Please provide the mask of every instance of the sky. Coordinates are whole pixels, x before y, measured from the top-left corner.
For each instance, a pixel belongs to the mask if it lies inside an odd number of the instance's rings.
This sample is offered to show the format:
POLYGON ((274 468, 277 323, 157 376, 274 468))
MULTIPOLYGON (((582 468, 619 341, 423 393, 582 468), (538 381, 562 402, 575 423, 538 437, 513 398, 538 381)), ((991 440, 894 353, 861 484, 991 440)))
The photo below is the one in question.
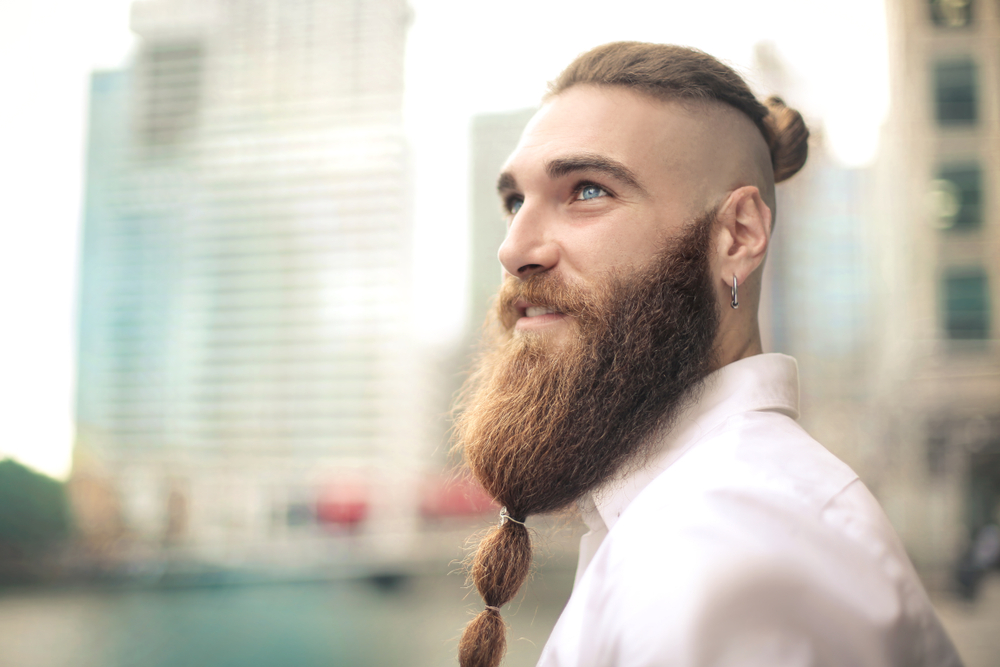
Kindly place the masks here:
MULTIPOLYGON (((888 111, 888 71, 883 0, 842 0, 835 4, 799 0, 637 1, 508 0, 501 4, 462 0, 410 0, 414 15, 407 42, 405 116, 414 158, 414 290, 441 307, 414 310, 414 331, 421 342, 444 346, 458 338, 464 315, 468 203, 468 127, 473 114, 536 106, 547 82, 578 54, 598 44, 618 40, 668 42, 698 47, 733 65, 753 82, 752 62, 755 44, 768 41, 790 68, 795 92, 785 100, 822 125, 833 155, 846 165, 864 165, 874 157, 879 129, 888 111)), ((130 0, 38 0, 31 2, 0 0, 0 76, 6 92, 0 115, 0 305, 0 459, 8 455, 37 470, 64 479, 69 472, 74 429, 76 304, 89 77, 91 70, 124 67, 136 45, 127 25, 130 0)))

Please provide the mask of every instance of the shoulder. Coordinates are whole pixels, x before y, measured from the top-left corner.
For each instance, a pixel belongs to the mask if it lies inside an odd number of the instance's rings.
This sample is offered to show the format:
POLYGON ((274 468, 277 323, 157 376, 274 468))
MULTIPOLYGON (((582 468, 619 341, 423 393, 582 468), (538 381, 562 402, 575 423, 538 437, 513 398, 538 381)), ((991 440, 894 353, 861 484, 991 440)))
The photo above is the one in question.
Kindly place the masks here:
MULTIPOLYGON (((828 504, 859 479, 853 471, 812 438, 791 418, 776 412, 750 412, 732 416, 701 437, 687 452, 649 484, 620 517, 621 533, 631 532, 630 526, 657 525, 668 531, 710 527, 724 535, 751 537, 765 526, 778 532, 797 531, 819 518, 828 504), (763 523, 748 533, 745 529, 748 521, 763 523)), ((769 534, 765 544, 771 544, 775 535, 769 534)))
POLYGON ((923 664, 916 653, 929 640, 920 634, 932 630, 943 638, 925 595, 880 508, 851 470, 806 434, 792 419, 773 413, 750 413, 733 418, 712 432, 649 485, 621 515, 581 579, 579 594, 584 601, 586 625, 611 630, 600 649, 608 653, 608 664, 660 664, 654 657, 666 653, 688 656, 675 664, 923 664))

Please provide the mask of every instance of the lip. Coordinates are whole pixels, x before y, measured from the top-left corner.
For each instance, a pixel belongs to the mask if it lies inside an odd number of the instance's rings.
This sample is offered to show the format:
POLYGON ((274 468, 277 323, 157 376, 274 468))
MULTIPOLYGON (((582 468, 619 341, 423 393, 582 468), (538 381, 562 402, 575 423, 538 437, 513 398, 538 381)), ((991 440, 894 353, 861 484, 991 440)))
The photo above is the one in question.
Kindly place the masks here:
POLYGON ((518 314, 518 318, 515 324, 515 330, 523 330, 536 329, 552 325, 565 320, 568 316, 563 313, 550 313, 528 317, 525 311, 531 307, 537 307, 541 304, 536 304, 523 300, 519 300, 513 304, 518 314))

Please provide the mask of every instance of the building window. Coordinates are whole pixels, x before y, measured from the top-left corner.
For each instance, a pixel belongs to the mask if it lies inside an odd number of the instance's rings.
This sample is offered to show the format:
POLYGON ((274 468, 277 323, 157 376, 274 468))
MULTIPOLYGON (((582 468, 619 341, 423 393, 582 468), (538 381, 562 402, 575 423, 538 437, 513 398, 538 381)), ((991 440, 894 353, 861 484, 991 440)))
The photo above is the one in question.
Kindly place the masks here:
POLYGON ((142 102, 141 134, 148 146, 177 144, 196 123, 199 108, 202 73, 203 49, 198 43, 148 43, 140 54, 139 69, 139 89, 142 102))
POLYGON ((964 60, 940 62, 934 66, 935 103, 937 120, 940 125, 961 125, 974 124, 977 120, 977 94, 976 83, 977 75, 975 63, 968 59, 964 60))
POLYGON ((962 27, 970 24, 972 20, 972 0, 930 0, 931 17, 935 25, 946 27, 962 27))
POLYGON ((940 169, 935 191, 941 194, 940 203, 938 212, 941 220, 941 227, 960 231, 976 229, 982 225, 983 211, 982 174, 978 164, 946 165, 940 169))
POLYGON ((968 269, 960 271, 953 271, 946 276, 944 286, 946 329, 947 337, 954 340, 966 340, 985 339, 989 337, 989 307, 987 277, 983 269, 968 269))

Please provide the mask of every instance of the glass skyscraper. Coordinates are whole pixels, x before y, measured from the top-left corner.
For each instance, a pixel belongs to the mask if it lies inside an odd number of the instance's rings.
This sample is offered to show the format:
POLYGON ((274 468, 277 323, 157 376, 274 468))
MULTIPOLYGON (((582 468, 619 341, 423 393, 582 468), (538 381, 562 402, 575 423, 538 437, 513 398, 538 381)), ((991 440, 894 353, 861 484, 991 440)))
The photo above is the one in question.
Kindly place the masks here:
POLYGON ((405 338, 410 271, 409 158, 402 123, 403 59, 409 11, 404 0, 141 0, 132 7, 132 27, 141 44, 128 71, 96 73, 93 77, 80 306, 78 433, 73 475, 114 500, 82 514, 143 541, 189 548, 198 557, 226 557, 263 538, 274 544, 319 530, 324 506, 356 507, 353 512, 332 511, 333 530, 365 532, 365 526, 407 523, 398 497, 411 487, 400 465, 415 453, 408 391, 412 361, 405 338))

